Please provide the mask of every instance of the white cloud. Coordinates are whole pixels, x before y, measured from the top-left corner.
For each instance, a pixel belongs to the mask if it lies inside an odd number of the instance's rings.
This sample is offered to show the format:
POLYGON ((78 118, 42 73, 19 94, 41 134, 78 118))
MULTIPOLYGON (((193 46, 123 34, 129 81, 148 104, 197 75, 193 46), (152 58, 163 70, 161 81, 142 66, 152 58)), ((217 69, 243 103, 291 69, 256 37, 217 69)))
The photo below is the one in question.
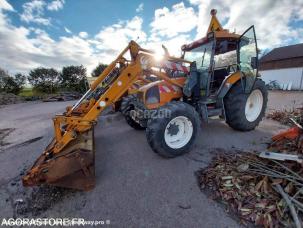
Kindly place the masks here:
POLYGON ((144 44, 145 47, 149 49, 154 50, 158 53, 160 54, 164 54, 162 46, 162 43, 167 48, 171 56, 172 55, 178 57, 182 56, 181 55, 181 46, 184 44, 191 42, 192 40, 191 36, 187 34, 180 34, 180 35, 170 38, 154 41, 149 41, 144 44))
POLYGON ((64 0, 53 0, 52 2, 47 5, 47 9, 51 11, 57 11, 63 8, 63 6, 65 2, 64 0))
POLYGON ((151 33, 145 45, 149 48, 155 50, 159 53, 163 53, 163 50, 161 46, 163 44, 166 46, 170 54, 179 57, 181 52, 181 47, 183 44, 191 42, 193 39, 189 33, 193 31, 197 27, 198 19, 197 21, 198 16, 193 7, 186 7, 183 2, 173 5, 171 9, 166 7, 159 9, 155 10, 153 21, 149 24, 152 28, 151 33))
POLYGON ((72 34, 71 30, 66 27, 64 27, 65 32, 71 34, 72 34))
POLYGON ((138 13, 143 11, 144 7, 144 3, 140 3, 136 9, 136 13, 137 11, 138 13))
POLYGON ((23 7, 23 12, 20 16, 22 21, 29 23, 31 22, 34 23, 45 25, 50 25, 51 23, 49 18, 43 18, 44 12, 45 2, 41 0, 34 0, 30 2, 26 2, 22 7, 23 7))
MULTIPOLYGON (((94 51, 91 45, 88 41, 77 36, 67 37, 60 37, 58 41, 51 38, 44 30, 32 27, 26 28, 22 26, 18 27, 14 26, 6 16, 1 7, 0 14, 0 46, 1 52, 0 59, 1 67, 9 70, 14 73, 17 72, 27 72, 33 68, 42 66, 45 67, 53 67, 59 69, 63 66, 71 64, 78 65, 82 64, 87 66, 90 70, 97 62, 96 58, 98 55, 94 53, 94 51)), ((11 10, 7 6, 6 9, 11 10)))
MULTIPOLYGON (((121 21, 108 27, 104 27, 94 38, 90 39, 86 32, 80 32, 79 35, 67 36, 61 36, 58 40, 54 40, 47 32, 41 29, 33 27, 26 28, 22 26, 18 27, 14 26, 1 9, 0 12, 0 47, 1 51, 0 60, 1 66, 13 73, 18 72, 27 72, 36 67, 53 67, 59 69, 63 66, 70 65, 78 65, 83 64, 88 70, 88 74, 99 62, 110 63, 116 55, 116 53, 121 51, 131 39, 135 39, 138 35, 144 42, 146 39, 146 35, 142 30, 142 18, 135 17, 128 21, 121 21)), ((70 32, 69 28, 65 28, 66 32, 70 32)))
POLYGON ((143 19, 137 16, 128 21, 122 21, 118 23, 104 28, 96 35, 96 40, 100 43, 96 47, 99 49, 104 50, 107 54, 112 56, 118 53, 127 45, 130 40, 137 40, 139 36, 139 42, 146 42, 146 34, 142 31, 142 27, 143 19))
POLYGON ((13 7, 5 0, 0 0, 0 10, 14 11, 13 7))
POLYGON ((80 32, 79 35, 80 37, 85 39, 86 38, 88 37, 88 33, 86 32, 80 32))
POLYGON ((233 31, 236 29, 237 33, 242 33, 247 28, 252 25, 255 25, 259 47, 262 48, 271 48, 277 46, 286 45, 293 39, 300 41, 303 41, 303 34, 298 30, 291 28, 290 23, 294 18, 303 20, 303 14, 298 11, 303 8, 303 0, 295 0, 290 3, 288 0, 270 0, 262 1, 240 0, 236 1, 232 0, 188 0, 194 5, 198 6, 199 10, 199 14, 198 33, 197 38, 200 38, 205 35, 209 23, 210 17, 209 13, 212 8, 216 8, 218 11, 217 16, 220 21, 226 21, 224 27, 233 31))
POLYGON ((180 33, 190 32, 192 30, 197 26, 197 15, 192 7, 185 7, 184 3, 183 2, 173 5, 171 10, 166 7, 159 9, 155 10, 154 19, 150 24, 152 28, 151 32, 160 36, 167 37, 171 37, 175 36, 180 33))

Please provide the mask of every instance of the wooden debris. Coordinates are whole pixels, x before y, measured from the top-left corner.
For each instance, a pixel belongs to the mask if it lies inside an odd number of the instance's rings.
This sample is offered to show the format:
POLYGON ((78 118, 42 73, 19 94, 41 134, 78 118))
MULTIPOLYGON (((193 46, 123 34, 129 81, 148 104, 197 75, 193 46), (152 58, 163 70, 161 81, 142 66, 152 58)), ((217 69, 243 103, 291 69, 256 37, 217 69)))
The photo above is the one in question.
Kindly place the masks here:
POLYGON ((284 200, 280 193, 275 190, 276 186, 280 185, 284 192, 289 195, 298 217, 302 221, 303 216, 302 212, 303 198, 303 166, 294 161, 284 161, 283 162, 258 157, 256 154, 246 152, 238 153, 224 152, 216 155, 212 162, 207 168, 203 169, 198 172, 198 178, 201 189, 210 190, 213 198, 219 200, 228 206, 229 209, 238 215, 243 223, 248 222, 265 227, 293 226, 298 222, 293 220, 294 216, 289 207, 284 200))
POLYGON ((0 95, 0 105, 5 105, 19 103, 24 101, 22 97, 15 95, 11 93, 9 93, 1 92, 0 95))
POLYGON ((81 96, 81 94, 76 92, 64 92, 59 94, 53 95, 51 95, 44 99, 43 98, 43 102, 48 102, 61 101, 65 101, 76 100, 80 98, 81 96))
POLYGON ((303 107, 299 108, 294 108, 290 110, 276 110, 267 115, 267 118, 269 118, 277 121, 285 125, 292 125, 292 121, 289 119, 291 118, 295 120, 297 122, 302 125, 303 123, 303 107))

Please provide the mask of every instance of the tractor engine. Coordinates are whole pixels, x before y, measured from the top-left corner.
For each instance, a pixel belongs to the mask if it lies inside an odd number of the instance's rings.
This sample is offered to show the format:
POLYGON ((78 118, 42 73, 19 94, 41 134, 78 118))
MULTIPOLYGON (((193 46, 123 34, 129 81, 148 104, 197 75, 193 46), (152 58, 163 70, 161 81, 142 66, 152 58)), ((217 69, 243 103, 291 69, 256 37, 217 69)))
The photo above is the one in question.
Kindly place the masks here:
POLYGON ((139 124, 144 127, 146 127, 147 119, 152 118, 157 114, 156 109, 164 105, 168 102, 175 100, 179 100, 183 95, 182 90, 179 86, 172 85, 163 80, 154 82, 150 83, 139 88, 137 94, 132 96, 131 100, 128 104, 130 107, 129 114, 132 119, 139 124))

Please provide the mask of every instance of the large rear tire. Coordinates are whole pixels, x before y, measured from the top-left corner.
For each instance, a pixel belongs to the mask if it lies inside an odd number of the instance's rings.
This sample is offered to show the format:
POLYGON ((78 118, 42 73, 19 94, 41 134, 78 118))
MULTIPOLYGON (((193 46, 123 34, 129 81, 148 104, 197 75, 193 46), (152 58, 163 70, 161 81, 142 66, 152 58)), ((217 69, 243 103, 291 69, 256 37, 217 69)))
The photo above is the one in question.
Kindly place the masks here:
POLYGON ((134 129, 137 130, 145 130, 143 129, 147 128, 142 126, 133 119, 130 114, 131 111, 134 110, 134 102, 136 102, 136 96, 134 95, 128 95, 128 96, 123 98, 121 103, 121 107, 120 109, 123 116, 124 116, 127 123, 130 126, 134 129))
POLYGON ((237 82, 230 90, 224 99, 225 108, 226 122, 229 126, 236 130, 243 131, 249 131, 254 129, 259 124, 263 117, 264 117, 268 99, 268 92, 264 82, 260 79, 257 79, 254 85, 253 89, 250 94, 245 94, 242 88, 241 81, 237 82))
POLYGON ((198 114, 194 108, 190 105, 183 102, 177 101, 173 101, 159 108, 155 117, 148 120, 147 124, 146 133, 146 137, 149 144, 153 150, 155 152, 161 156, 168 158, 171 158, 182 155, 185 153, 189 152, 194 142, 198 132, 200 125, 200 119, 198 114))

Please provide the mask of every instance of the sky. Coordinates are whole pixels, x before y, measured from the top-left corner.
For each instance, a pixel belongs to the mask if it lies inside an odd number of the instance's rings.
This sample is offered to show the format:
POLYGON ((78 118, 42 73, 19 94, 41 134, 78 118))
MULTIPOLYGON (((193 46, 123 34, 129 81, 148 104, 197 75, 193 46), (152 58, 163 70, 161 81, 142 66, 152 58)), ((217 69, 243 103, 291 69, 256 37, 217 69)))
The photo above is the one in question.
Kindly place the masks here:
POLYGON ((62 66, 73 65, 84 65, 90 74, 93 68, 99 63, 110 63, 122 50, 130 40, 135 40, 143 47, 161 52, 161 43, 166 46, 171 54, 180 56, 180 47, 184 44, 189 43, 204 36, 210 21, 210 9, 217 8, 217 16, 224 28, 242 34, 250 25, 255 25, 259 49, 268 50, 276 47, 294 44, 303 42, 303 0, 264 0, 260 1, 246 0, 152 0, 148 1, 138 0, 127 1, 117 0, 0 0, 0 67, 13 74, 19 72, 26 73, 37 67, 52 67, 60 70, 62 66))

